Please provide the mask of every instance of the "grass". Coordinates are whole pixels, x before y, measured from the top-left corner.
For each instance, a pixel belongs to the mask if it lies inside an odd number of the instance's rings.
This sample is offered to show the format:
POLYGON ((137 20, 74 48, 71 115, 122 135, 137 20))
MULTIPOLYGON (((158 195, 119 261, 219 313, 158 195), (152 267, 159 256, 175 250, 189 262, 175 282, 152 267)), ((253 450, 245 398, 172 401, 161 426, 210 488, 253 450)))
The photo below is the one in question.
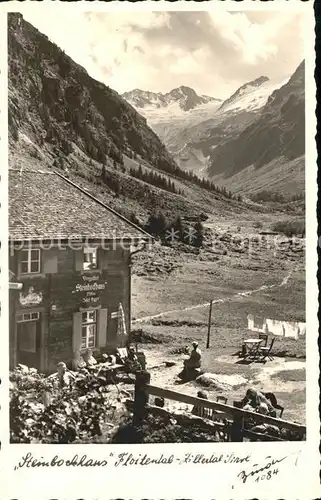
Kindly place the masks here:
MULTIPOLYGON (((246 385, 254 385, 256 389, 274 392, 285 409, 284 419, 304 421, 305 406, 304 378, 301 370, 283 370, 285 360, 295 358, 304 360, 306 355, 305 338, 293 339, 276 337, 273 352, 276 361, 268 361, 266 365, 255 363, 250 365, 238 364, 233 356, 240 350, 243 339, 253 337, 253 333, 247 330, 247 314, 287 321, 305 321, 305 275, 303 255, 269 251, 265 249, 256 249, 251 256, 229 252, 214 262, 205 251, 200 257, 176 253, 174 249, 166 249, 163 254, 148 257, 157 261, 174 262, 181 265, 169 274, 159 274, 152 282, 142 276, 135 276, 132 283, 133 299, 132 306, 133 316, 140 317, 164 314, 141 323, 133 323, 134 328, 141 328, 151 336, 163 341, 156 346, 144 344, 148 366, 155 366, 159 361, 172 360, 177 363, 173 369, 158 370, 151 374, 157 385, 175 388, 174 380, 181 368, 185 346, 190 347, 192 340, 197 340, 202 351, 202 370, 218 375, 240 375, 248 382, 239 387, 235 386, 224 392, 216 387, 206 389, 211 399, 222 393, 231 401, 244 397, 246 385), (206 348, 210 299, 221 301, 213 303, 211 325, 210 349, 206 348), (252 295, 236 295, 242 292, 253 290, 252 295), (277 285, 273 288, 266 288, 256 291, 263 286, 277 285), (281 372, 280 376, 274 375, 275 368, 281 372), (280 286, 286 276, 289 280, 280 286), (204 306, 191 309, 187 308, 198 305, 204 306)), ((195 394, 200 387, 194 382, 182 386, 179 390, 195 394)))
POLYGON ((282 404, 284 408, 284 413, 282 418, 286 420, 300 423, 304 425, 305 419, 306 392, 304 389, 303 390, 281 391, 274 391, 277 398, 282 404))
MULTIPOLYGON (((163 313, 163 316, 148 321, 148 332, 157 337, 168 338, 173 348, 185 345, 196 339, 204 350, 206 341, 210 299, 224 301, 213 303, 211 326, 211 348, 214 357, 219 350, 234 352, 239 349, 242 339, 251 335, 247 330, 247 314, 289 321, 305 321, 305 274, 303 268, 293 271, 294 264, 269 256, 261 261, 251 259, 223 258, 218 262, 198 261, 195 256, 181 257, 183 266, 169 275, 156 277, 153 283, 145 278, 135 276, 133 280, 133 316, 138 318, 163 313), (292 274, 284 286, 256 291, 250 296, 236 296, 241 292, 258 289, 260 286, 279 285, 292 270, 292 274), (187 310, 183 309, 202 304, 206 306, 187 310)), ((274 348, 275 354, 280 356, 305 357, 305 339, 301 338, 297 341, 277 337, 274 348)), ((177 255, 168 253, 163 259, 177 259, 177 255)))
POLYGON ((272 375, 271 378, 276 378, 283 381, 287 382, 288 381, 305 381, 306 379, 306 370, 304 369, 297 369, 295 370, 284 370, 279 372, 272 375))

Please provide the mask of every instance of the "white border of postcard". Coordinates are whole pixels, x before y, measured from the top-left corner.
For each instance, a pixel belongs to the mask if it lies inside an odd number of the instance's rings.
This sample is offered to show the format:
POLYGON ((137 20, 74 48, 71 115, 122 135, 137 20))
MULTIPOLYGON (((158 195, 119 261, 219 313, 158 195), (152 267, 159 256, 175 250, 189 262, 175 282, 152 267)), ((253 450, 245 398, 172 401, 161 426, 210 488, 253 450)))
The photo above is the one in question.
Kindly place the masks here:
POLYGON ((1 321, 2 341, 0 369, 2 383, 0 388, 1 412, 0 490, 2 498, 33 499, 55 498, 60 500, 73 498, 94 499, 130 498, 165 499, 181 498, 190 499, 242 499, 255 497, 262 499, 291 498, 311 499, 319 496, 319 427, 318 404, 319 399, 317 334, 318 330, 317 309, 317 253, 316 249, 317 233, 316 207, 317 195, 317 177, 315 136, 316 130, 314 68, 315 64, 314 43, 314 17, 312 1, 288 0, 276 0, 269 2, 246 0, 239 2, 231 0, 215 0, 203 3, 187 2, 143 2, 136 4, 124 2, 78 2, 70 4, 46 1, 40 3, 26 2, 0 3, 1 128, 0 133, 1 166, 1 321), (8 297, 7 238, 8 232, 7 215, 7 40, 6 12, 25 12, 30 9, 42 10, 44 16, 50 16, 50 9, 100 11, 200 10, 280 10, 289 12, 297 9, 306 15, 306 190, 307 250, 306 254, 307 326, 307 442, 269 443, 227 443, 203 444, 111 445, 9 445, 8 388, 8 297), (247 470, 263 467, 271 460, 277 465, 279 472, 268 481, 241 480, 239 474, 243 465, 234 461, 233 457, 245 458, 250 455, 247 470), (85 454, 88 459, 104 461, 102 466, 72 466, 71 461, 76 454, 79 460, 85 454), (188 453, 195 455, 201 453, 210 458, 209 463, 202 464, 184 463, 184 458, 188 453), (161 459, 158 464, 142 466, 136 465, 134 459, 146 454, 152 458, 161 459), (21 468, 16 466, 28 452, 35 461, 35 467, 21 468), (120 453, 133 454, 132 465, 116 465, 120 453), (51 467, 38 465, 42 462, 50 461, 57 457, 51 467))

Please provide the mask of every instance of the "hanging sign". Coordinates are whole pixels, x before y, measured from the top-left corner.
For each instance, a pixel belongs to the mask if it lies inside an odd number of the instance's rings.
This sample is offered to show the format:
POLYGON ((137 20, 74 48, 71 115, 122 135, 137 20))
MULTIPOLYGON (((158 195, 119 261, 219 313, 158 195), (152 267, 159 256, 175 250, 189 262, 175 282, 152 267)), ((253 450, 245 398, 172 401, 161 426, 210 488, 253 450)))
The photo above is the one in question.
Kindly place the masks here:
POLYGON ((20 292, 19 297, 19 301, 22 306, 30 307, 32 306, 36 306, 42 303, 43 299, 43 295, 42 292, 36 292, 33 286, 31 286, 26 293, 22 292, 20 292))

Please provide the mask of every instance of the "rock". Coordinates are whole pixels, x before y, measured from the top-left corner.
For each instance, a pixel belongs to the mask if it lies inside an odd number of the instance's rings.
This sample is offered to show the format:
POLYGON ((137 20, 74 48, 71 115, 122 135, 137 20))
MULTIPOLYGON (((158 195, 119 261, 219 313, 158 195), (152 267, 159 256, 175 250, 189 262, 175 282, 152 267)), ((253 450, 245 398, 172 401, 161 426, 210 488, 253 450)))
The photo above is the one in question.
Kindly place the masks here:
POLYGON ((228 391, 235 387, 243 385, 248 383, 247 379, 239 375, 224 375, 209 373, 205 373, 195 379, 198 383, 207 387, 213 387, 221 391, 228 391))
POLYGON ((165 361, 164 363, 166 367, 171 367, 176 365, 176 362, 172 361, 165 361))

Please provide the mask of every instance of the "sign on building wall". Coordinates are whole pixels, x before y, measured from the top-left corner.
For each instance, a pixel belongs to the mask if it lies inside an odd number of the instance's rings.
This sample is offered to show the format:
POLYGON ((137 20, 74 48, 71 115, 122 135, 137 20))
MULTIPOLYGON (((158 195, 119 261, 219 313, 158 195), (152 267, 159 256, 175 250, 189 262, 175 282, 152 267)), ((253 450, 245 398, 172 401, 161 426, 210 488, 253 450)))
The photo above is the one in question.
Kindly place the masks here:
POLYGON ((102 279, 99 273, 96 274, 82 275, 72 291, 72 295, 73 294, 79 295, 82 305, 86 307, 91 306, 96 306, 100 305, 100 301, 102 293, 106 290, 107 282, 106 280, 102 279))
POLYGON ((30 286, 26 292, 20 292, 19 297, 19 302, 21 306, 27 307, 31 307, 36 306, 41 304, 43 300, 43 296, 42 292, 36 292, 34 287, 30 286))

